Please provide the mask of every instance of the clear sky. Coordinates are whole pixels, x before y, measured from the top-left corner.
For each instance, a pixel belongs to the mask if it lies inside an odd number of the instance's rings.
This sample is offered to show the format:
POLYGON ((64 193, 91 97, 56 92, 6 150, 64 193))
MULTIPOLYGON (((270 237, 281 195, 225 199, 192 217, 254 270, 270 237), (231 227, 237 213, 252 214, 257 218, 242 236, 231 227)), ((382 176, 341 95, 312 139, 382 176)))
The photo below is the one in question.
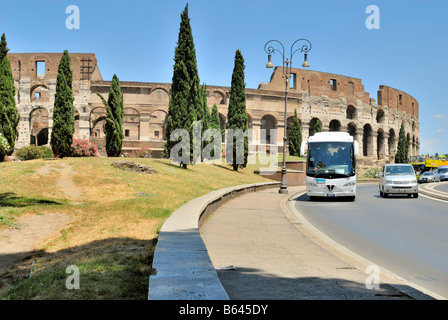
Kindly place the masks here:
MULTIPOLYGON (((306 38, 313 44, 309 55, 310 69, 360 78, 371 97, 377 100, 377 90, 381 84, 405 91, 417 99, 420 107, 420 153, 448 153, 448 103, 445 95, 448 91, 448 0, 417 0, 316 0, 312 1, 290 0, 190 0, 188 2, 201 82, 210 85, 230 86, 235 50, 240 49, 245 60, 246 88, 257 88, 260 82, 269 82, 272 69, 265 69, 267 57, 263 47, 267 41, 274 39, 281 41, 288 50, 295 39, 306 38), (367 29, 366 22, 372 13, 365 13, 368 5, 376 5, 379 10, 379 29, 367 29)), ((174 52, 179 31, 180 15, 187 4, 186 0, 138 1, 92 0, 88 1, 66 0, 2 0, 0 6, 0 33, 6 34, 10 52, 62 52, 66 49, 70 52, 95 53, 104 80, 110 80, 115 73, 121 81, 135 81, 171 83, 174 52), (68 29, 65 22, 70 15, 65 9, 70 5, 76 5, 80 12, 80 29, 68 29)), ((302 56, 295 54, 293 67, 301 67, 302 56)), ((273 55, 273 63, 278 66, 282 63, 280 55, 273 55)))

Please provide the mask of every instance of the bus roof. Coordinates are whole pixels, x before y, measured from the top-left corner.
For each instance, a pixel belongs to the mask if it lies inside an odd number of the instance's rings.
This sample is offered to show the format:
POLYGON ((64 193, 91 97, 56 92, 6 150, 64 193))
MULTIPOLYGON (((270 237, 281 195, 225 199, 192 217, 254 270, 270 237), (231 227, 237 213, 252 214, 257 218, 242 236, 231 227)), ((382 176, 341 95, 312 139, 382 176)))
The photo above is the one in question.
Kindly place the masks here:
POLYGON ((313 136, 309 137, 308 141, 311 142, 330 142, 334 141, 343 142, 353 142, 353 136, 346 132, 318 132, 313 135, 313 136))

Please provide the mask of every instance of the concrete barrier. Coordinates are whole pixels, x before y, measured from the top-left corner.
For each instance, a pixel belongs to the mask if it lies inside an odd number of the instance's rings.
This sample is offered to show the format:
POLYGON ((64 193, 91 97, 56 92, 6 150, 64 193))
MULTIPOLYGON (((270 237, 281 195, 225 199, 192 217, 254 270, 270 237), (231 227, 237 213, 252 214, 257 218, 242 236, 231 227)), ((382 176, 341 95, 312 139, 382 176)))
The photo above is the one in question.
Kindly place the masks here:
MULTIPOLYGON (((448 201, 448 193, 434 189, 439 184, 433 183, 429 183, 425 184, 419 184, 419 193, 420 193, 429 197, 436 198, 436 199, 448 201)), ((448 182, 441 182, 440 184, 448 184, 448 182)))
POLYGON ((154 254, 152 266, 153 272, 149 279, 149 285, 148 300, 228 300, 229 298, 222 285, 217 275, 199 231, 200 227, 210 213, 225 202, 242 194, 279 186, 279 182, 267 182, 226 188, 211 192, 203 196, 192 200, 173 212, 163 225, 160 231, 154 254))

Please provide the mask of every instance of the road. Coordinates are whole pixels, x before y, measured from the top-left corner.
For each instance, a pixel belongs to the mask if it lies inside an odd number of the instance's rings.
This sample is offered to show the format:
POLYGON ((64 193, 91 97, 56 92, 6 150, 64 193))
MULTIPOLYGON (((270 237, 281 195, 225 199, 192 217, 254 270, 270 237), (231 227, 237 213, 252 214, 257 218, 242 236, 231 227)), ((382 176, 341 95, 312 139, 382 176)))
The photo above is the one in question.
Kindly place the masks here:
POLYGON ((368 186, 358 186, 356 202, 350 202, 338 200, 309 201, 305 194, 296 199, 296 208, 312 225, 335 241, 350 250, 412 283, 422 287, 444 297, 448 297, 448 213, 446 202, 438 201, 421 196, 417 199, 399 196, 391 196, 385 199, 380 197, 377 184, 368 186))

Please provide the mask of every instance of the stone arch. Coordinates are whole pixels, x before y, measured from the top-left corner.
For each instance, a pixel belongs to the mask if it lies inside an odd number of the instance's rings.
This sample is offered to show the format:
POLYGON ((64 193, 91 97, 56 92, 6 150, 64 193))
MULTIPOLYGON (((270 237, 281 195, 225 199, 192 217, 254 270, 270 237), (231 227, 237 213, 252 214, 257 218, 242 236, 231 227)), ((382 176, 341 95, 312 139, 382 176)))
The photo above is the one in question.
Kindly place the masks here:
POLYGON ((381 109, 378 109, 376 117, 376 122, 379 123, 384 123, 385 119, 385 115, 384 110, 380 108, 381 109))
POLYGON ((365 124, 363 128, 363 156, 373 156, 373 137, 372 128, 370 124, 365 124))
POLYGON ((37 84, 33 86, 32 86, 30 90, 30 101, 33 102, 37 102, 41 103, 45 102, 49 102, 50 99, 49 90, 47 86, 43 84, 37 84))
POLYGON ((220 104, 227 104, 227 99, 226 94, 224 91, 214 90, 212 91, 210 91, 208 95, 208 103, 211 104, 215 104, 219 105, 220 104))
POLYGON ((169 102, 170 97, 170 93, 168 89, 164 87, 156 87, 152 89, 151 90, 148 95, 148 99, 152 102, 159 103, 165 103, 169 102))
POLYGON ((354 122, 350 122, 347 126, 347 131, 350 135, 354 137, 355 140, 358 140, 357 133, 357 127, 355 123, 354 122))
POLYGON ((273 115, 269 114, 265 114, 261 119, 261 122, 260 129, 265 131, 261 131, 261 143, 270 144, 271 144, 271 139, 272 137, 272 141, 276 142, 277 134, 277 120, 273 115))
POLYGON ((158 140, 162 140, 165 138, 166 126, 167 113, 166 111, 161 109, 156 109, 150 116, 149 125, 149 129, 150 139, 158 140))
POLYGON ((37 107, 31 111, 29 116, 30 130, 30 144, 38 146, 44 145, 48 144, 49 136, 49 114, 48 110, 42 107, 37 107))
POLYGON ((139 140, 140 136, 140 114, 136 109, 128 107, 124 108, 123 116, 123 120, 124 140, 139 140))
POLYGON ((309 123, 309 137, 314 135, 314 131, 316 127, 317 121, 320 121, 321 123, 321 127, 322 125, 322 121, 318 118, 312 118, 309 123))
POLYGON ((384 131, 381 127, 377 132, 377 158, 378 160, 383 159, 385 155, 385 150, 384 131))
POLYGON ((107 113, 105 108, 103 107, 96 107, 91 110, 90 115, 90 137, 95 138, 103 138, 105 137, 104 130, 103 128, 106 121, 107 113))
POLYGON ((352 105, 348 105, 346 111, 346 119, 348 119, 352 120, 356 119, 357 112, 356 108, 352 105))
POLYGON ((332 132, 336 131, 340 131, 341 127, 341 125, 340 121, 336 120, 331 120, 329 124, 329 131, 333 131, 332 132))
POLYGON ((396 138, 394 129, 391 128, 389 131, 388 144, 388 149, 389 155, 394 155, 396 151, 396 138))

